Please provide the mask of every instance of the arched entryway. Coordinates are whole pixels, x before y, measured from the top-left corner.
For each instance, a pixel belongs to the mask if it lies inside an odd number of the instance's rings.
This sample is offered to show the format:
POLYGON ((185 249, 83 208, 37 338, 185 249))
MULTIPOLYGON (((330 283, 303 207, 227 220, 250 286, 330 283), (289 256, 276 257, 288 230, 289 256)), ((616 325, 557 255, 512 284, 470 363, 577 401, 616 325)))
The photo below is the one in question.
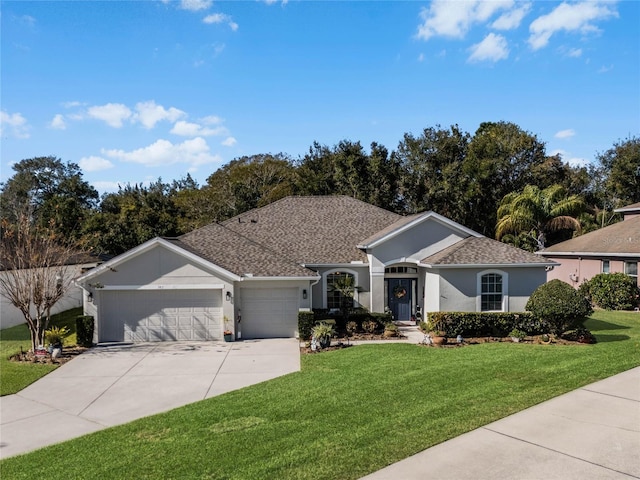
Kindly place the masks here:
POLYGON ((411 321, 416 311, 417 297, 418 267, 399 265, 397 266, 390 266, 385 268, 385 306, 391 313, 395 321, 411 321))

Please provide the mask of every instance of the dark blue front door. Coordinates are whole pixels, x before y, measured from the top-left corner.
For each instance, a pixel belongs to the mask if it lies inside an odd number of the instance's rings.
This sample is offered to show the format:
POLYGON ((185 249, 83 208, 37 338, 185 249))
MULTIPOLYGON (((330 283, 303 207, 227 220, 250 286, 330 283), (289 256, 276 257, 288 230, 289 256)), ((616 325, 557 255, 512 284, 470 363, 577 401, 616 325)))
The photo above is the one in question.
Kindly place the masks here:
POLYGON ((388 279, 388 305, 396 321, 407 321, 411 320, 412 290, 412 279, 399 279, 388 279))

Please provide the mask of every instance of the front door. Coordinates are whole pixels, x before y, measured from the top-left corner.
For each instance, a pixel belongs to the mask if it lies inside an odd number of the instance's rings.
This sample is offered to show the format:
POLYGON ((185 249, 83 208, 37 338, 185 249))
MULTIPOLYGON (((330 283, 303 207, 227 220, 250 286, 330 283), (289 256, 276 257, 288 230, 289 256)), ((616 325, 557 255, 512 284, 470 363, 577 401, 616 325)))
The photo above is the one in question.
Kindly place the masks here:
POLYGON ((388 279, 388 306, 391 311, 395 321, 410 321, 412 313, 411 309, 412 305, 412 279, 396 278, 388 279))

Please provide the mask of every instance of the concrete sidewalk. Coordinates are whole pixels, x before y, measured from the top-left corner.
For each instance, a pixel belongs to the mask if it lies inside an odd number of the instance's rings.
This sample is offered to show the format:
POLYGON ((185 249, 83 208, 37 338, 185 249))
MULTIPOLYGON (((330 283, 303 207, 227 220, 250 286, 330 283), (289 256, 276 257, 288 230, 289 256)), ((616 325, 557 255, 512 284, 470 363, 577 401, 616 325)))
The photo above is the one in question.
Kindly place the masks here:
POLYGON ((442 443, 365 477, 369 480, 449 479, 454 480, 513 479, 563 479, 619 479, 640 478, 640 366, 626 372, 586 386, 442 443))
POLYGON ((300 370, 299 342, 294 339, 267 339, 235 342, 172 342, 99 346, 91 349, 22 390, 18 394, 0 397, 0 459, 23 453, 109 427, 151 415, 300 370))

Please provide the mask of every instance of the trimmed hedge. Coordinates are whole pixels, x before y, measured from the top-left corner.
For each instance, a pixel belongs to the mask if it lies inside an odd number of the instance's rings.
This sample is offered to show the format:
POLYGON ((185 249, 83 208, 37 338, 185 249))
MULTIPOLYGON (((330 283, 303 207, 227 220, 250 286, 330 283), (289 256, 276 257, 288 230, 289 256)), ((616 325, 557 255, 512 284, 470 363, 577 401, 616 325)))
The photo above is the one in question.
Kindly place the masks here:
POLYGON ((502 337, 507 336, 510 331, 514 329, 522 330, 529 335, 534 335, 550 331, 547 323, 536 319, 530 312, 429 312, 427 318, 428 329, 444 331, 447 337, 455 337, 459 335, 465 337, 497 336, 502 337))
POLYGON ((312 330, 316 323, 315 316, 313 312, 309 311, 300 311, 298 314, 298 326, 299 338, 302 340, 307 340, 311 338, 312 334, 312 330))
POLYGON ((86 347, 91 347, 93 343, 94 327, 94 317, 87 315, 81 315, 76 317, 76 341, 79 346, 86 347))
POLYGON ((588 299, 569 284, 555 278, 549 282, 538 287, 530 297, 525 308, 532 313, 534 317, 549 324, 551 333, 560 334, 567 330, 580 327, 586 318, 594 312, 588 299))
POLYGON ((632 310, 638 306, 640 295, 640 290, 637 285, 637 280, 623 273, 602 273, 595 276, 580 286, 579 291, 596 306, 603 309, 612 310, 632 310))

